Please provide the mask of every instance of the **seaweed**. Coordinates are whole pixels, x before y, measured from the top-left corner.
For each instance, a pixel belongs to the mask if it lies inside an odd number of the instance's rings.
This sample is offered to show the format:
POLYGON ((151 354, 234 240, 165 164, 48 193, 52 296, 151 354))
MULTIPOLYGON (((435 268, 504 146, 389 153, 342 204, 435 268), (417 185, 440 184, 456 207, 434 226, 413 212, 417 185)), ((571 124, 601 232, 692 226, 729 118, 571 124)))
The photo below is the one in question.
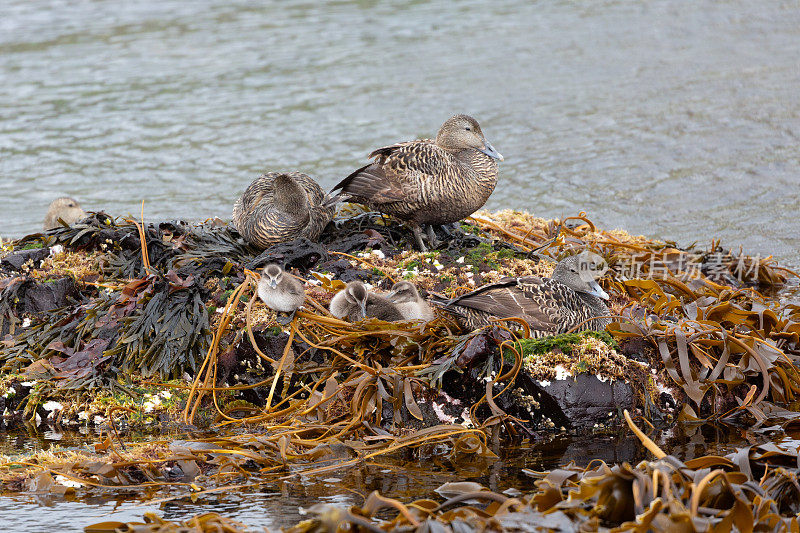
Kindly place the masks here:
MULTIPOLYGON (((180 463, 186 488, 200 471, 212 479, 207 490, 227 490, 234 472, 239 482, 261 483, 294 475, 321 474, 401 451, 422 454, 427 447, 445 448, 450 456, 494 458, 489 444, 544 429, 507 408, 532 391, 514 394, 532 380, 529 362, 569 352, 577 372, 599 371, 585 351, 596 348, 624 367, 605 369, 637 386, 635 406, 650 421, 666 420, 656 394, 667 383, 683 420, 718 420, 760 427, 797 418, 790 408, 800 392, 800 307, 774 296, 793 273, 772 261, 726 250, 715 242, 704 250, 598 229, 585 215, 550 222, 520 213, 478 214, 439 249, 425 255, 402 251, 410 235, 369 212, 329 227, 318 244, 299 241, 261 251, 249 247, 232 228, 213 222, 142 224, 97 214, 77 225, 27 237, 13 246, 61 244, 72 253, 103 253, 98 280, 74 279, 79 295, 60 308, 24 313, 24 284, 49 278, 34 268, 0 280, 0 312, 11 329, 0 348, 3 373, 35 378, 27 409, 52 395, 124 387, 143 375, 155 380, 189 377, 171 385, 181 391, 180 422, 186 427, 215 426, 218 436, 178 446, 153 445, 149 461, 134 467, 134 456, 107 453, 79 460, 67 455, 14 472, 32 479, 40 469, 107 490, 171 486, 180 463), (610 294, 614 321, 607 331, 530 340, 525 325, 510 319, 477 331, 462 331, 446 315, 426 324, 369 320, 354 324, 331 318, 324 306, 348 279, 362 279, 383 287, 410 274, 424 291, 445 291, 454 296, 502 275, 546 275, 556 259, 586 250, 601 256, 609 266, 601 282, 610 294), (308 281, 307 302, 286 331, 278 332, 274 314, 256 303, 256 269, 270 261, 280 262, 308 281), (459 409, 441 413, 433 407, 454 407, 459 409)), ((481 530, 521 515, 566 527, 666 528, 676 524, 724 527, 746 525, 745 505, 754 524, 791 526, 790 513, 796 513, 796 467, 789 464, 795 452, 753 449, 731 457, 681 462, 651 448, 657 459, 632 466, 595 464, 586 469, 569 466, 538 478, 536 493, 518 498, 473 489, 442 503, 422 500, 409 505, 372 496, 361 508, 345 511, 325 508, 296 532, 339 523, 367 529, 435 527, 463 522, 481 530), (398 511, 397 517, 381 523, 388 507, 398 511), (465 502, 469 496, 486 502, 477 508, 465 502)), ((107 411, 109 422, 136 421, 137 407, 107 411)))

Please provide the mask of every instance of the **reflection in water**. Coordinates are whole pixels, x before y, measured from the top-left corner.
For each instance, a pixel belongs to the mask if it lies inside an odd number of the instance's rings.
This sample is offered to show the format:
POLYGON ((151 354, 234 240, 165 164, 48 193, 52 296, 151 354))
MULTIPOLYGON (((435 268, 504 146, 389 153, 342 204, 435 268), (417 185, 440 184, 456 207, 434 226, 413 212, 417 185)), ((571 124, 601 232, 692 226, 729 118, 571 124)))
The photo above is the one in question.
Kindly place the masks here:
POLYGON ((732 246, 742 243, 751 253, 773 254, 794 262, 800 225, 794 214, 799 199, 800 67, 795 47, 800 37, 800 9, 796 3, 694 0, 666 2, 492 2, 469 0, 454 6, 447 1, 382 3, 345 0, 296 4, 220 0, 56 3, 39 0, 6 0, 0 30, 0 195, 4 198, 0 234, 11 237, 37 230, 49 201, 61 194, 74 194, 86 207, 121 214, 136 212, 143 197, 149 217, 228 218, 236 196, 261 171, 295 169, 312 173, 327 187, 363 163, 369 150, 395 141, 433 135, 438 125, 453 112, 473 113, 506 159, 490 208, 516 207, 546 216, 568 216, 585 209, 597 223, 689 243, 719 237, 732 246))
MULTIPOLYGON (((275 530, 305 519, 300 510, 321 502, 347 506, 361 503, 373 491, 406 502, 434 495, 434 489, 446 482, 456 479, 477 482, 498 493, 512 487, 524 491, 533 490, 535 479, 525 474, 522 470, 547 471, 572 461, 583 467, 593 460, 635 464, 650 457, 627 430, 589 434, 540 434, 535 441, 518 446, 506 446, 496 451, 500 458, 494 461, 477 458, 456 462, 423 448, 422 457, 408 453, 384 458, 334 473, 286 481, 272 481, 233 492, 214 493, 201 496, 195 501, 187 496, 159 504, 140 504, 141 492, 117 493, 91 492, 82 498, 24 494, 0 498, 0 519, 12 521, 7 527, 25 525, 30 514, 20 513, 20 509, 36 510, 36 525, 44 530, 66 527, 72 529, 105 520, 139 521, 144 512, 155 512, 168 520, 181 520, 200 513, 214 511, 252 526, 262 526, 275 530)), ((669 430, 651 435, 662 449, 686 460, 703 455, 725 455, 739 447, 767 441, 766 437, 723 426, 701 425, 679 425, 669 430)), ((0 433, 0 454, 12 451, 49 449, 54 443, 47 440, 48 433, 17 433, 0 433)), ((77 450, 92 444, 98 436, 63 430, 59 445, 77 450)), ((139 433, 122 436, 127 442, 164 438, 161 433, 149 435, 139 433)), ((147 499, 175 496, 173 492, 150 492, 147 499)))

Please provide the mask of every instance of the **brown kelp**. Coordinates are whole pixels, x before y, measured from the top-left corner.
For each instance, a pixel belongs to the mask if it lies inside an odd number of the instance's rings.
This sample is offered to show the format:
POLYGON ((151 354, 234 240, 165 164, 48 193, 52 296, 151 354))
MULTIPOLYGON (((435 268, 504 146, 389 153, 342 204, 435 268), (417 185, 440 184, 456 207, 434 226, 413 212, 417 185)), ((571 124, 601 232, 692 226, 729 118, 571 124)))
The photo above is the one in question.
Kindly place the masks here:
MULTIPOLYGON (((653 424, 665 426, 679 419, 714 419, 758 425, 792 421, 797 415, 790 408, 800 388, 797 366, 800 308, 775 294, 793 273, 771 261, 725 250, 716 242, 706 251, 597 228, 584 216, 552 222, 519 213, 478 214, 435 253, 408 252, 404 234, 375 214, 364 213, 328 228, 318 244, 301 240, 259 252, 248 247, 232 229, 214 222, 145 224, 96 214, 86 222, 19 240, 14 247, 63 245, 66 254, 91 254, 97 275, 67 276, 71 288, 50 305, 32 306, 30 294, 47 284, 52 271, 44 259, 35 259, 24 269, 11 266, 0 282, 0 311, 10 326, 0 350, 4 373, 17 387, 23 379, 38 382, 29 394, 28 404, 95 390, 151 383, 172 388, 180 400, 178 424, 215 428, 223 434, 181 446, 153 445, 151 461, 140 468, 118 450, 83 460, 54 457, 16 473, 3 485, 23 487, 41 471, 69 477, 86 486, 121 487, 169 486, 177 463, 188 485, 198 475, 211 476, 207 491, 301 474, 323 473, 403 450, 417 453, 438 445, 454 457, 469 454, 493 460, 492 444, 529 437, 544 429, 570 428, 577 420, 552 392, 553 381, 565 384, 562 391, 592 386, 624 391, 625 404, 602 406, 602 424, 618 422, 621 408, 634 409, 653 424), (454 296, 505 275, 548 275, 556 259, 589 250, 606 262, 602 285, 611 295, 612 324, 606 332, 527 340, 526 324, 510 319, 476 331, 462 331, 446 315, 429 322, 340 321, 327 314, 326 305, 343 283, 357 278, 385 290, 399 279, 412 279, 422 291, 454 296), (285 332, 256 298, 253 270, 271 261, 280 263, 307 282, 307 301, 285 332)), ((599 476, 662 476, 662 465, 592 469, 586 480, 599 476)), ((135 406, 103 412, 109 424, 138 421, 135 406)), ((770 481, 777 491, 789 491, 791 476, 770 481)), ((703 470, 689 462, 675 471, 703 470)), ((673 500, 664 509, 683 513, 673 500)), ((590 512, 588 522, 608 520, 590 512)), ((700 498, 697 509, 713 508, 700 498)), ((717 473, 706 485, 723 482, 717 473)), ((634 520, 626 507, 619 516, 634 520)), ((716 462, 712 469, 734 470, 716 462)), ((583 510, 594 505, 588 495, 583 510)), ((733 475, 729 483, 746 483, 733 475)), ((569 499, 569 483, 562 499, 569 499)))
MULTIPOLYGON (((569 464, 548 472, 524 471, 535 480, 533 490, 522 491, 511 487, 499 493, 472 481, 449 482, 435 489, 436 494, 406 503, 374 492, 365 497, 362 504, 348 507, 319 503, 307 509, 309 517, 286 530, 293 533, 332 531, 417 531, 421 529, 443 531, 649 531, 660 532, 683 531, 798 531, 800 487, 797 478, 798 447, 796 441, 741 448, 727 455, 708 455, 683 461, 662 451, 625 414, 630 427, 655 457, 633 465, 626 463, 610 465, 602 461, 594 461, 585 467, 569 464)), ((86 531, 106 531, 113 524, 122 532, 138 524, 102 523, 89 527, 86 531)), ((145 520, 166 528, 168 523, 153 516, 146 516, 145 520)), ((211 514, 194 517, 196 527, 211 514)), ((232 531, 248 531, 244 525, 237 523, 232 531)), ((209 528, 192 531, 215 531, 209 528)))

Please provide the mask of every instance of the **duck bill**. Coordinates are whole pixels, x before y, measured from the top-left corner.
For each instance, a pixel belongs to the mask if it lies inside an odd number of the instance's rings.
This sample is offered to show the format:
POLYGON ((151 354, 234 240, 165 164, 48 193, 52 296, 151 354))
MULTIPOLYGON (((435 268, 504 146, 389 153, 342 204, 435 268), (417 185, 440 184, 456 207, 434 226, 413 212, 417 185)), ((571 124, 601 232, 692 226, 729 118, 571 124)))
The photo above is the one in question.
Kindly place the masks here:
POLYGON ((269 284, 272 289, 276 289, 278 284, 276 280, 272 279, 269 284))
POLYGON ((484 145, 483 149, 478 149, 483 153, 492 158, 502 161, 504 160, 503 156, 498 152, 495 149, 490 143, 489 141, 484 139, 484 145))
POLYGON ((393 290, 386 294, 386 298, 389 300, 394 301, 395 297, 397 296, 397 292, 393 290))
POLYGON ((367 315, 366 308, 366 303, 365 301, 363 302, 359 302, 359 307, 361 314, 361 319, 365 319, 367 315))
POLYGON ((596 281, 589 282, 589 287, 592 289, 587 293, 605 300, 609 300, 609 296, 596 281))

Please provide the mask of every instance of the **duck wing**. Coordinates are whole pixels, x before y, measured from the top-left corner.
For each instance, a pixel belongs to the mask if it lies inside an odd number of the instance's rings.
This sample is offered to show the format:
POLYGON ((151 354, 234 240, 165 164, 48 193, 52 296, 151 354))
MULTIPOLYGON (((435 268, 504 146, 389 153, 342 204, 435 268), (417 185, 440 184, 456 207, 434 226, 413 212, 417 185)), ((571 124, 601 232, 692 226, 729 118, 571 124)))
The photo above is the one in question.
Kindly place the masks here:
POLYGON ((558 301, 552 294, 552 280, 531 276, 520 278, 510 278, 497 283, 488 285, 454 299, 445 307, 456 306, 471 309, 499 318, 519 318, 526 321, 533 330, 555 334, 558 330, 563 316, 558 301))
POLYGON ((430 176, 436 176, 449 162, 448 155, 431 140, 422 140, 400 143, 380 148, 372 152, 368 157, 375 158, 374 162, 358 169, 341 181, 333 189, 352 196, 367 199, 372 203, 386 203, 412 200, 420 196, 420 181, 430 176))
POLYGON ((325 193, 319 184, 311 177, 306 174, 299 172, 291 172, 287 174, 292 177, 305 191, 308 197, 310 205, 315 206, 322 204, 325 198, 325 193))

